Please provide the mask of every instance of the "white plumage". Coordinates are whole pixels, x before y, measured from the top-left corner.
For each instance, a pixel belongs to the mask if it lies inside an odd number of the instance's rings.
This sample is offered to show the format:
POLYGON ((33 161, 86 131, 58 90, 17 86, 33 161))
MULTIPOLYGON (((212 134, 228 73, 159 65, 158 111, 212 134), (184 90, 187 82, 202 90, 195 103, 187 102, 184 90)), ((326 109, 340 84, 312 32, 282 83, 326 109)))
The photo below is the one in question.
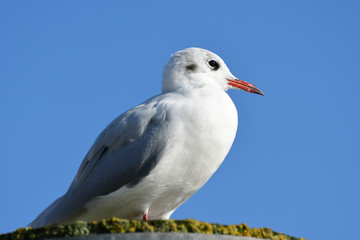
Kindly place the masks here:
POLYGON ((175 210, 206 183, 225 158, 234 140, 237 128, 237 111, 232 101, 225 91, 231 88, 236 88, 263 95, 261 91, 253 85, 237 79, 232 75, 222 59, 215 54, 201 48, 188 48, 174 54, 164 69, 161 94, 152 98, 119 116, 100 134, 84 159, 74 179, 67 192, 46 209, 31 223, 32 228, 59 223, 70 223, 78 220, 89 221, 115 217, 134 219, 168 219, 175 210))

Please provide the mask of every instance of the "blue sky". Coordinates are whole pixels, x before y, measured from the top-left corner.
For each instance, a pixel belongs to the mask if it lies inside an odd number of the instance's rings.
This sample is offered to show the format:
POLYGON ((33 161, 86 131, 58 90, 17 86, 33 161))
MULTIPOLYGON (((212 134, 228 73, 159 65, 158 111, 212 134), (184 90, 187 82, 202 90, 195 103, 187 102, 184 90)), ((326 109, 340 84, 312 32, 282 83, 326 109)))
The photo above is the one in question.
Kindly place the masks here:
POLYGON ((112 119, 161 91, 161 72, 171 53, 192 46, 207 48, 223 58, 234 75, 259 87, 265 93, 265 97, 234 90, 228 91, 239 111, 239 128, 234 144, 224 163, 204 187, 173 214, 172 219, 194 218, 198 220, 228 224, 246 223, 251 227, 270 227, 276 231, 310 239, 351 239, 357 233, 360 211, 360 137, 360 98, 358 93, 360 84, 360 4, 356 1, 202 1, 45 1, 0 1, 0 8, 0 133, 1 158, 0 191, 0 234, 28 224, 46 207, 66 191, 80 163, 96 137, 112 119))

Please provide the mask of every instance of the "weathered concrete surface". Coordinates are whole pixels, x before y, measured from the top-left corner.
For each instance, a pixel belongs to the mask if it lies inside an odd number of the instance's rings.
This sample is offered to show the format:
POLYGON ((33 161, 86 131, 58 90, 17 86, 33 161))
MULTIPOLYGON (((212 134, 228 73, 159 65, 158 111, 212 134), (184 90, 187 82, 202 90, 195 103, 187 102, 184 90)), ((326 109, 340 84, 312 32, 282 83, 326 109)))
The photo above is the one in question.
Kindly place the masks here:
POLYGON ((121 234, 100 234, 84 236, 79 236, 63 238, 48 238, 44 240, 142 240, 146 239, 151 240, 257 240, 258 238, 243 237, 239 236, 220 235, 208 234, 186 233, 125 233, 121 234))
POLYGON ((211 239, 227 240, 231 239, 238 240, 260 239, 285 240, 305 240, 302 238, 297 238, 277 232, 273 231, 269 228, 249 228, 246 224, 232 225, 224 225, 197 221, 192 219, 180 220, 161 220, 141 221, 114 218, 106 220, 94 221, 89 223, 79 221, 74 224, 46 226, 42 228, 35 229, 29 228, 20 228, 10 233, 4 234, 0 234, 0 240, 17 240, 52 239, 57 240, 61 239, 74 240, 102 240, 113 239, 117 240, 144 239, 187 239, 200 240, 211 239))

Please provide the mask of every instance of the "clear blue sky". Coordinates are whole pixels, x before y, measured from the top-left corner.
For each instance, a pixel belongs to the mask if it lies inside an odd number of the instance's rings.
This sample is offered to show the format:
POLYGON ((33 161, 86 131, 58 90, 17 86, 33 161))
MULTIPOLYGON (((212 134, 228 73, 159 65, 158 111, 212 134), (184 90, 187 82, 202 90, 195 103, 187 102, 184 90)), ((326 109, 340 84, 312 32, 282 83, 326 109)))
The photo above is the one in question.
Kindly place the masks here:
POLYGON ((0 234, 28 224, 46 207, 66 191, 82 160, 98 134, 118 115, 161 91, 161 72, 171 53, 192 46, 209 49, 223 58, 234 75, 258 86, 265 93, 264 97, 236 90, 228 91, 239 111, 239 129, 231 151, 221 167, 205 186, 173 214, 172 219, 194 218, 198 220, 228 224, 246 223, 251 227, 270 227, 274 230, 309 239, 352 239, 357 236, 360 212, 360 96, 360 3, 355 1, 207 1, 72 1, 0 1, 0 144, 1 148, 0 201, 0 234))

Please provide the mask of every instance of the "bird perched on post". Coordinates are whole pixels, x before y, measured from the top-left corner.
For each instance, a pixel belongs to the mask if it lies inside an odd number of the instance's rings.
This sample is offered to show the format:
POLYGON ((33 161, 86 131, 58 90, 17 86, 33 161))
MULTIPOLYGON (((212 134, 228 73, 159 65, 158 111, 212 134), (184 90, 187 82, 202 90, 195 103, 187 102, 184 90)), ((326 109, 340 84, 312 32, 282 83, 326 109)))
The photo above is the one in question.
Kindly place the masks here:
POLYGON ((175 210, 203 186, 218 168, 228 153, 236 135, 238 119, 237 112, 233 102, 225 91, 229 89, 239 89, 262 95, 261 90, 254 86, 233 76, 221 58, 212 52, 198 48, 188 48, 172 55, 163 72, 162 93, 129 110, 113 120, 97 138, 82 162, 78 171, 67 192, 48 207, 29 225, 34 228, 55 224, 71 223, 78 220, 91 221, 114 217, 133 219, 168 219, 175 210))

